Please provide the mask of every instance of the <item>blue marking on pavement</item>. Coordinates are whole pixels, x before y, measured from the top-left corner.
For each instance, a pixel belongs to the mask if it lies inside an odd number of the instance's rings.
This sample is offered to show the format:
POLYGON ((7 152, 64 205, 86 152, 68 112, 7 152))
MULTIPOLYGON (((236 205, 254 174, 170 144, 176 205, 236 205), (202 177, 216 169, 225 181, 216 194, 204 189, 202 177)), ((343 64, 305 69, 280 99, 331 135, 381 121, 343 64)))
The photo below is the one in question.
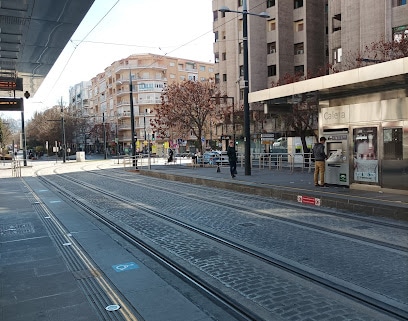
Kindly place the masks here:
POLYGON ((124 263, 116 265, 113 265, 112 268, 117 272, 121 272, 134 269, 138 269, 139 267, 136 263, 132 262, 127 262, 129 263, 124 263))

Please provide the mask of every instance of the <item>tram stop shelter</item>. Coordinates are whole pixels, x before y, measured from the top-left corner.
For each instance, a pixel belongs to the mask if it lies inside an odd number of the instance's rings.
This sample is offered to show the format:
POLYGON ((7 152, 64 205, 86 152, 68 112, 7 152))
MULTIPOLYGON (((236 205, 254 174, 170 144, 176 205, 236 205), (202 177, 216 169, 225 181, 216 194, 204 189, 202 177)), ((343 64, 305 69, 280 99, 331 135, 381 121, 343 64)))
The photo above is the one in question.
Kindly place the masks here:
POLYGON ((326 151, 329 157, 326 163, 326 182, 330 184, 344 185, 355 188, 399 192, 408 194, 408 57, 394 60, 319 77, 249 93, 249 103, 260 102, 264 104, 265 113, 279 113, 284 107, 289 108, 295 97, 303 95, 316 97, 319 113, 318 126, 319 136, 327 137, 326 146, 326 151))

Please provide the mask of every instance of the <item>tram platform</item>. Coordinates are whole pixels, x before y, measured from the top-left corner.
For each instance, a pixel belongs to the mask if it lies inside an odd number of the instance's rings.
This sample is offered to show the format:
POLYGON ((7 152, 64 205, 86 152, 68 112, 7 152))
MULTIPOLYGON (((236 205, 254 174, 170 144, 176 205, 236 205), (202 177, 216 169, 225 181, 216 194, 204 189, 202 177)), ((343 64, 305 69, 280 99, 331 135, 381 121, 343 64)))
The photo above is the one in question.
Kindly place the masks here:
POLYGON ((40 321, 92 321, 96 320, 171 321, 182 320, 211 321, 210 317, 153 271, 146 263, 146 254, 136 250, 129 251, 127 242, 108 230, 102 228, 83 216, 80 210, 65 202, 63 198, 51 191, 32 175, 36 167, 35 162, 22 170, 22 177, 12 177, 10 169, 0 170, 0 320, 17 321, 35 320, 40 321))
MULTIPOLYGON (((0 319, 12 321, 29 320, 131 320, 131 309, 124 310, 128 306, 135 306, 144 316, 136 320, 210 320, 205 314, 151 271, 135 253, 131 253, 107 232, 84 220, 82 214, 44 186, 32 176, 38 166, 49 166, 49 162, 32 162, 21 170, 21 175, 24 179, 13 177, 13 170, 4 166, 0 171, 0 319), (101 288, 99 268, 109 281, 101 288), (90 260, 85 263, 77 259, 85 254, 90 256, 90 260), (105 308, 119 306, 119 311, 109 311, 105 308), (34 191, 40 198, 34 198, 29 191, 34 191), (169 305, 174 314, 169 316, 169 305), (56 216, 55 221, 47 208, 56 216), (123 298, 114 293, 122 293, 123 298), (131 271, 138 271, 130 276, 131 271)), ((146 175, 179 181, 229 189, 303 204, 309 206, 332 208, 357 213, 362 215, 404 220, 408 219, 408 195, 377 191, 359 190, 336 186, 324 188, 313 186, 313 172, 260 169, 253 168, 250 175, 244 175, 243 167, 238 167, 238 175, 233 180, 229 174, 229 168, 204 167, 194 168, 189 164, 167 165, 141 166, 137 171, 109 159, 86 161, 95 163, 95 168, 128 170, 130 175, 146 175)), ((67 166, 83 166, 83 163, 70 162, 67 166)))
POLYGON ((140 166, 140 173, 146 175, 222 188, 269 197, 301 204, 352 212, 357 214, 402 220, 408 220, 408 191, 399 191, 385 190, 378 188, 371 188, 366 185, 359 189, 336 185, 330 185, 326 187, 315 187, 313 180, 313 170, 304 169, 284 170, 261 168, 251 168, 251 175, 245 175, 244 167, 238 166, 236 178, 231 179, 228 166, 216 167, 196 167, 179 165, 169 165, 153 166, 149 169, 145 166, 140 166))

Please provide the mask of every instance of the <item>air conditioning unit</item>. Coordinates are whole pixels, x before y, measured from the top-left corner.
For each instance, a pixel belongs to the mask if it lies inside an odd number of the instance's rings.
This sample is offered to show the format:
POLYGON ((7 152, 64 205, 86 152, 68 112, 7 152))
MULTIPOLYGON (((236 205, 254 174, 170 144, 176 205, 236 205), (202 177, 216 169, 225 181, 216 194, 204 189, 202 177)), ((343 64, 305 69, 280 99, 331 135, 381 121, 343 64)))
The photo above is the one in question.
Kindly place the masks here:
POLYGON ((297 53, 298 55, 303 54, 304 54, 304 50, 298 50, 297 53))

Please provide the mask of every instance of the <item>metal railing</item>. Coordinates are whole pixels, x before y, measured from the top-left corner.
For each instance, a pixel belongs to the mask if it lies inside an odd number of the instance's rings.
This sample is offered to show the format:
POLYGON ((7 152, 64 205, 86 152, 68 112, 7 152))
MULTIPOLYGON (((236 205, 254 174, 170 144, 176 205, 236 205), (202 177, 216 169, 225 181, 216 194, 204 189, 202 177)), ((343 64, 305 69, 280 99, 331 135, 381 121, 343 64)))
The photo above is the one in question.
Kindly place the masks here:
MULTIPOLYGON (((312 160, 312 153, 253 153, 251 156, 251 168, 257 168, 261 169, 268 168, 269 170, 274 169, 281 170, 286 168, 293 172, 296 169, 307 170, 309 173, 314 167, 314 163, 312 160)), ((242 155, 238 155, 238 163, 241 167, 245 167, 245 159, 242 155)))
POLYGON ((15 159, 13 159, 12 162, 12 177, 21 177, 21 160, 15 159))
MULTIPOLYGON (((311 172, 314 168, 314 164, 311 153, 253 153, 251 156, 251 168, 267 169, 272 170, 284 170, 284 169, 292 171, 298 170, 311 172)), ((193 159, 191 154, 185 153, 187 154, 178 154, 174 157, 172 162, 169 163, 167 157, 155 155, 141 154, 134 156, 125 155, 114 159, 119 163, 121 157, 123 158, 123 163, 125 168, 131 168, 150 167, 152 165, 180 165, 198 167, 218 167, 215 159, 212 164, 201 157, 197 159, 193 159)), ((244 155, 240 154, 238 156, 237 165, 241 167, 245 167, 245 159, 244 155)), ((226 163, 224 166, 228 166, 226 163)))

